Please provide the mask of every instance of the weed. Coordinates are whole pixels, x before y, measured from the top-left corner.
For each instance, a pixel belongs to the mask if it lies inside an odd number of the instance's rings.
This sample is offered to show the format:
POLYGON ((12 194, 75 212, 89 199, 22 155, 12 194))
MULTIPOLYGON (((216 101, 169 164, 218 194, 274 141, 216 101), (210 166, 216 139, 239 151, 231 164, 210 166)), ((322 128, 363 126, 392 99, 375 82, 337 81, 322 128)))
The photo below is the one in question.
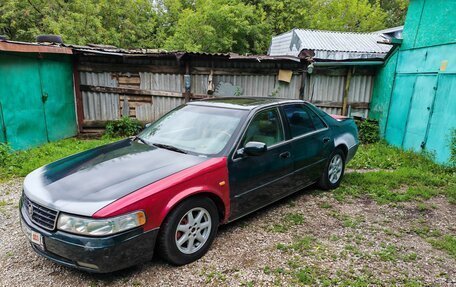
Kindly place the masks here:
POLYGON ((254 286, 254 281, 247 281, 249 282, 242 283, 241 286, 252 287, 254 286))
POLYGON ((304 219, 303 215, 302 215, 298 213, 287 213, 284 218, 285 222, 289 224, 290 225, 299 225, 304 223, 304 219))
POLYGON ((354 218, 353 218, 346 215, 343 216, 343 221, 342 223, 344 227, 346 227, 355 228, 359 226, 359 224, 363 222, 364 220, 365 219, 359 216, 354 218))
POLYGON ((387 244, 389 245, 383 245, 382 249, 380 251, 373 253, 376 255, 383 261, 396 261, 398 258, 398 252, 397 247, 391 244, 387 244))
POLYGON ((430 239, 429 241, 434 248, 447 252, 448 254, 454 258, 456 258, 456 236, 450 235, 443 235, 445 236, 434 239, 430 239))
POLYGON ((328 209, 332 208, 332 205, 327 202, 324 202, 320 204, 320 208, 328 209))
POLYGON ((269 228, 268 228, 270 231, 278 233, 284 233, 288 231, 288 227, 282 224, 274 224, 269 228))
POLYGON ((418 257, 418 255, 414 252, 410 252, 412 253, 409 253, 403 256, 403 260, 407 262, 416 261, 418 257))
POLYGON ((450 159, 449 161, 451 166, 456 167, 456 129, 453 129, 451 133, 450 146, 450 159))
POLYGON ((295 274, 296 277, 300 283, 307 285, 312 285, 316 283, 316 280, 318 275, 316 269, 315 269, 311 267, 304 267, 306 268, 299 269, 295 274))
POLYGON ((135 135, 140 132, 143 127, 141 123, 137 120, 129 117, 123 116, 121 119, 113 121, 109 121, 106 126, 105 132, 105 136, 109 138, 112 137, 122 137, 131 136, 135 135))
POLYGON ((273 226, 268 226, 267 230, 278 233, 284 233, 288 231, 290 227, 304 223, 304 216, 299 213, 287 213, 283 218, 282 223, 278 223, 271 225, 273 226))

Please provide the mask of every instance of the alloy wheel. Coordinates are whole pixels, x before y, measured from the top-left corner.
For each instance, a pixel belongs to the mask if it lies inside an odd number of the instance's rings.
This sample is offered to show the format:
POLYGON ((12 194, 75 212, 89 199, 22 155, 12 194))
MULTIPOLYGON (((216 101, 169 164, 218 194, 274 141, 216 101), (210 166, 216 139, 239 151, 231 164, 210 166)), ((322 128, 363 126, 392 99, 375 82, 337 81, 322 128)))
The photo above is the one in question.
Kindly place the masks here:
POLYGON ((212 226, 211 216, 207 210, 201 207, 197 207, 192 209, 185 214, 181 219, 176 229, 175 238, 175 242, 177 247, 182 253, 187 254, 192 254, 196 252, 204 246, 210 235, 212 226))
POLYGON ((342 174, 343 166, 343 160, 340 154, 335 154, 332 158, 329 165, 328 172, 328 178, 331 183, 334 184, 338 182, 342 174))

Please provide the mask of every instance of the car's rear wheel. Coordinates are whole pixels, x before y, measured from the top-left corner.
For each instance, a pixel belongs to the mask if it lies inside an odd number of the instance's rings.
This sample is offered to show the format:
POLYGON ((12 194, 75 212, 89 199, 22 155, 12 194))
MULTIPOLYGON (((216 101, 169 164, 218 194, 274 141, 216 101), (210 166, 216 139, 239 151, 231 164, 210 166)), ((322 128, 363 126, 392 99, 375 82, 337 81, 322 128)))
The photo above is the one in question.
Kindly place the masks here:
POLYGON ((344 174, 345 164, 345 156, 344 152, 340 149, 336 149, 330 156, 328 161, 318 183, 318 185, 321 189, 328 190, 337 188, 340 184, 344 174))
POLYGON ((167 217, 161 227, 160 234, 158 240, 158 250, 163 259, 174 265, 183 265, 194 261, 200 258, 207 252, 215 237, 219 223, 219 217, 217 207, 211 199, 203 197, 195 197, 184 201, 175 208, 167 217))

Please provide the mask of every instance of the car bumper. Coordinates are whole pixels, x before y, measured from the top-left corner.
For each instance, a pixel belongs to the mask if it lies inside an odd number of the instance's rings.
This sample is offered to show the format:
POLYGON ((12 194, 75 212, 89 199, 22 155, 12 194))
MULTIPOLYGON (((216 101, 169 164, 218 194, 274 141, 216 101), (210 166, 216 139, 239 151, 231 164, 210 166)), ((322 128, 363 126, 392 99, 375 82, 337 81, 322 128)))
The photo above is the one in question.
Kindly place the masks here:
POLYGON ((104 237, 90 237, 75 235, 60 231, 48 231, 38 226, 31 221, 21 203, 20 213, 22 229, 25 233, 33 231, 42 235, 42 244, 30 242, 35 252, 42 256, 62 265, 94 273, 107 273, 123 269, 152 259, 156 238, 158 234, 158 229, 143 232, 142 228, 137 228, 115 235, 104 237))

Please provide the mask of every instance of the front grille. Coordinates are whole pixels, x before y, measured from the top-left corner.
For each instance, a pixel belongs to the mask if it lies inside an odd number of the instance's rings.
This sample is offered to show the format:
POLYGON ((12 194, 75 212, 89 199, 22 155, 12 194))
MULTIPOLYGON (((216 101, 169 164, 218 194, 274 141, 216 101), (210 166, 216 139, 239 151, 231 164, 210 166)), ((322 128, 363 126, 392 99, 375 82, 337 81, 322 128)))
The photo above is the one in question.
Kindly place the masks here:
POLYGON ((47 208, 36 203, 31 201, 24 195, 23 200, 23 208, 25 208, 25 211, 28 216, 34 223, 43 228, 49 230, 54 230, 58 213, 57 211, 47 208))

